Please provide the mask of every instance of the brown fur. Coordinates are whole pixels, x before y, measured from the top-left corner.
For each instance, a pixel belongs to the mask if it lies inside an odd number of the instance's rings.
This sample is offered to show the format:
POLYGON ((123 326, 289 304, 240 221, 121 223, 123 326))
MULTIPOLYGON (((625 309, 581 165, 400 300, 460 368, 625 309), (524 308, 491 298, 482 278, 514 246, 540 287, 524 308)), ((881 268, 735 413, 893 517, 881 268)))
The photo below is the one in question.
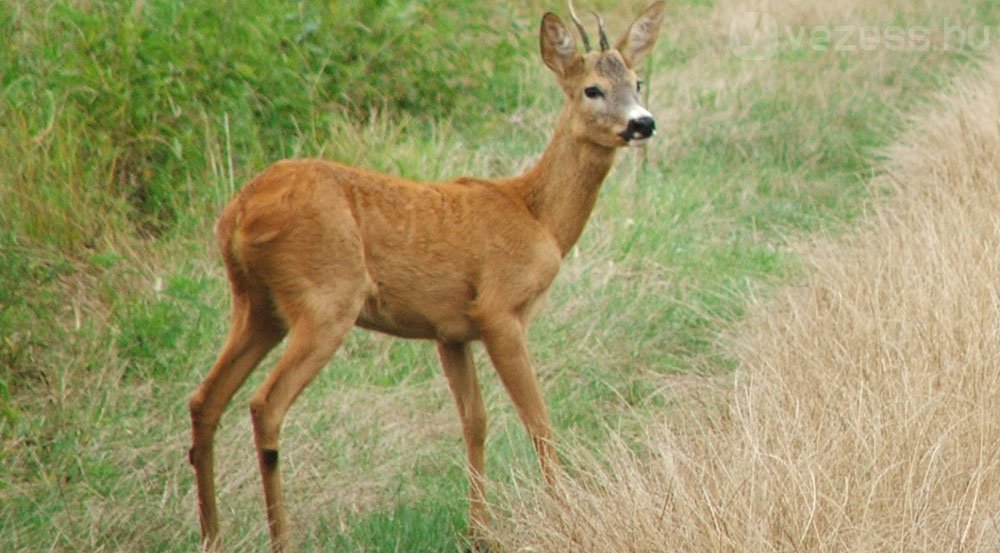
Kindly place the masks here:
MULTIPOLYGON (((496 180, 465 178, 428 185, 326 161, 312 159, 279 161, 251 180, 223 210, 215 231, 233 291, 232 331, 209 375, 190 399, 193 445, 190 456, 196 472, 203 541, 211 547, 218 543, 218 525, 214 491, 212 441, 222 411, 251 370, 287 334, 291 338, 284 354, 250 404, 274 550, 286 548, 288 532, 278 468, 278 434, 287 409, 338 348, 353 325, 406 338, 435 340, 461 418, 468 451, 470 484, 470 525, 474 531, 486 524, 483 484, 486 417, 468 344, 480 339, 531 436, 547 480, 555 481, 558 468, 548 417, 526 349, 525 331, 556 275, 562 259, 579 238, 618 148, 627 142, 619 135, 628 122, 624 114, 638 102, 634 75, 618 51, 577 55, 574 41, 554 14, 545 14, 541 39, 543 58, 556 73, 568 97, 549 146, 536 166, 522 176, 496 180), (604 102, 586 99, 581 90, 596 84, 609 91, 604 102), (616 67, 609 75, 601 67, 616 67)), ((664 6, 658 1, 640 19, 659 24, 664 6)))

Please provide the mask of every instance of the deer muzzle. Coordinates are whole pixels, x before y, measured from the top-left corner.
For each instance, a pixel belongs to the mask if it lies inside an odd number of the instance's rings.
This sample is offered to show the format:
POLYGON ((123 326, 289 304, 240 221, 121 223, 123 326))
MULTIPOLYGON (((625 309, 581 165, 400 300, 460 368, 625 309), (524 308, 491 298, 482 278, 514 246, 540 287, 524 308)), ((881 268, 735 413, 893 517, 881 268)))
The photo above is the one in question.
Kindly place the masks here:
POLYGON ((655 134, 656 128, 655 121, 651 115, 644 110, 643 114, 629 119, 625 129, 619 135, 626 143, 638 145, 651 137, 655 134))

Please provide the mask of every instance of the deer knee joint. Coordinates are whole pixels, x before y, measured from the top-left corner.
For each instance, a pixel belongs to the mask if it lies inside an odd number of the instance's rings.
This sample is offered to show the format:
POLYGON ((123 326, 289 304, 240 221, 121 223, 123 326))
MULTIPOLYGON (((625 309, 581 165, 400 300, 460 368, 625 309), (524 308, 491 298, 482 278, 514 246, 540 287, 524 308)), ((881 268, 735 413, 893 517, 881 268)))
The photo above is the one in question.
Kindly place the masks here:
POLYGON ((200 390, 194 393, 191 397, 188 404, 190 416, 194 422, 199 422, 203 418, 204 404, 204 397, 200 390))
POLYGON ((275 414, 273 406, 265 400, 258 397, 253 397, 250 402, 250 412, 257 446, 262 451, 268 449, 275 449, 277 445, 280 421, 280 417, 275 414))
POLYGON ((266 400, 256 396, 249 401, 249 410, 251 415, 251 419, 256 429, 257 428, 262 427, 265 421, 266 421, 268 409, 266 400))
POLYGON ((216 428, 221 417, 221 410, 214 406, 209 405, 203 393, 199 391, 193 395, 189 401, 189 411, 193 427, 198 434, 211 436, 216 428))

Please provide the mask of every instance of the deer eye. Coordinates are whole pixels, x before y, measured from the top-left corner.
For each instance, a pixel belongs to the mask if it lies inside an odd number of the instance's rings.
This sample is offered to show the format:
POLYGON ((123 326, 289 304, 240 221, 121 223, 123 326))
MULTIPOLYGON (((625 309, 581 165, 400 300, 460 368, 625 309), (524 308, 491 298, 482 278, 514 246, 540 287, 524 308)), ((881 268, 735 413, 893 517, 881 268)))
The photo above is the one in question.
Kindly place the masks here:
POLYGON ((604 93, 599 87, 595 86, 590 86, 583 91, 587 98, 594 99, 604 98, 604 93))
POLYGON ((636 89, 637 93, 641 93, 642 92, 643 84, 644 84, 643 81, 639 80, 638 82, 637 80, 636 89))

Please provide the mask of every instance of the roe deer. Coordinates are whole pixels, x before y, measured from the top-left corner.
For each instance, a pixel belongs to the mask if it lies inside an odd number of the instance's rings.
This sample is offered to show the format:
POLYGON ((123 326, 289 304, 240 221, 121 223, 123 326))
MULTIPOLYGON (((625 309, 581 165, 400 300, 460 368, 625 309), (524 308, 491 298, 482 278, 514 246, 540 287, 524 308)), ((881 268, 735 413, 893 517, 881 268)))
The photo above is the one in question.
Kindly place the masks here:
POLYGON ((435 340, 442 366, 461 418, 468 459, 470 533, 474 535, 488 523, 484 494, 484 449, 486 417, 469 343, 481 340, 533 443, 546 481, 554 482, 559 469, 548 416, 526 348, 526 329, 557 273, 562 259, 578 240, 619 147, 640 144, 653 135, 656 123, 642 106, 635 66, 653 49, 663 17, 665 4, 659 0, 646 9, 611 48, 599 16, 600 51, 591 51, 584 27, 569 7, 587 52, 578 55, 574 38, 557 15, 547 12, 541 20, 540 45, 542 61, 554 72, 567 100, 540 161, 523 175, 499 179, 461 178, 446 182, 420 183, 330 162, 310 159, 279 161, 255 177, 225 206, 216 226, 217 243, 225 263, 232 293, 231 331, 218 359, 190 400, 193 445, 189 455, 196 474, 202 546, 217 548, 219 532, 213 473, 213 440, 220 417, 233 395, 260 360, 288 334, 289 344, 274 369, 249 403, 273 550, 282 552, 290 542, 279 471, 279 432, 290 405, 330 359, 353 325, 406 338, 435 340))

